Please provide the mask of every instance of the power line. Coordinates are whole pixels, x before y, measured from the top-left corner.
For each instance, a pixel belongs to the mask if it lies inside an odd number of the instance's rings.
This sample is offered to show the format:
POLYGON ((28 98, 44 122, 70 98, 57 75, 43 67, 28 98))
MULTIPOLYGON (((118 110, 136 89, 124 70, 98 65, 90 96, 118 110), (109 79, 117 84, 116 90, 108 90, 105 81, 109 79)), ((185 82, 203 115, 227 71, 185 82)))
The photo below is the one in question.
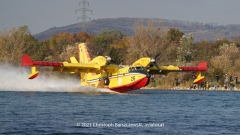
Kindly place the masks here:
POLYGON ((77 19, 78 21, 80 17, 82 20, 82 31, 85 31, 86 29, 86 19, 92 20, 91 19, 91 18, 86 15, 86 11, 90 11, 92 15, 92 10, 86 8, 86 6, 89 6, 89 3, 84 0, 81 2, 79 2, 79 6, 83 5, 82 6, 82 8, 78 9, 77 8, 75 12, 77 13, 77 11, 81 11, 82 12, 82 16, 78 17, 77 19))

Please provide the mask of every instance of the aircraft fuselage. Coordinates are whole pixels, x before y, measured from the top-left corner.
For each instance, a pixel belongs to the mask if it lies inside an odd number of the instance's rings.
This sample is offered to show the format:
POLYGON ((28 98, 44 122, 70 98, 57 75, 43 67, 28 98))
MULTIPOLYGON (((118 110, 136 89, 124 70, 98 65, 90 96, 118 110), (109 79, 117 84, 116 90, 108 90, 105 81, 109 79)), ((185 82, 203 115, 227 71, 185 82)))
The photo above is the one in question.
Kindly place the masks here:
POLYGON ((90 79, 86 78, 87 85, 92 87, 101 88, 106 88, 110 89, 114 91, 121 92, 127 92, 133 90, 139 89, 145 86, 149 83, 149 78, 150 76, 145 67, 139 66, 133 66, 131 67, 125 67, 120 69, 114 74, 109 74, 106 72, 107 73, 96 74, 95 77, 90 79))

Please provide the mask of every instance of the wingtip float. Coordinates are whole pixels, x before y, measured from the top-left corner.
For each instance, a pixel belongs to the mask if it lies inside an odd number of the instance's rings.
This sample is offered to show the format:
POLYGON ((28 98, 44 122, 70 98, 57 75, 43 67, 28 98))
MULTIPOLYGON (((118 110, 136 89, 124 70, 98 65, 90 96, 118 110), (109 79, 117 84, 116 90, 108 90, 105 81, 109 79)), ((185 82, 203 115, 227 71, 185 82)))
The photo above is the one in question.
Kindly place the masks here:
POLYGON ((127 92, 133 90, 139 89, 143 87, 147 86, 150 81, 151 74, 167 74, 170 72, 196 72, 196 77, 193 83, 198 84, 204 81, 204 76, 201 76, 201 72, 206 71, 207 69, 207 62, 201 62, 198 66, 194 67, 186 67, 182 66, 182 67, 170 65, 168 66, 158 66, 154 58, 147 57, 141 58, 135 62, 131 65, 121 66, 114 64, 112 64, 110 60, 103 56, 98 56, 91 60, 87 48, 87 44, 82 43, 78 45, 79 59, 78 61, 75 57, 70 57, 70 63, 66 62, 52 62, 36 61, 32 61, 30 57, 26 54, 22 56, 22 66, 31 66, 31 73, 28 78, 33 79, 37 77, 39 73, 36 69, 37 66, 49 66, 53 67, 53 71, 65 72, 74 73, 80 73, 80 81, 81 85, 89 86, 99 88, 107 88, 114 91, 124 93, 122 92, 127 92))

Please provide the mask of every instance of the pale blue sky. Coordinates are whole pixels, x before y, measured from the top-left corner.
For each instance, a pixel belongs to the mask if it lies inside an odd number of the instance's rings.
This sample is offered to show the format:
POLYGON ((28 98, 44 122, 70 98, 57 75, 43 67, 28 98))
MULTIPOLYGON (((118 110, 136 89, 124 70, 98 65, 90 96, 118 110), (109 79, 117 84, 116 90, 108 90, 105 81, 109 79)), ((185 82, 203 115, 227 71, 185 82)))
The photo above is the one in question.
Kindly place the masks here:
MULTIPOLYGON (((232 24, 240 24, 240 0, 86 0, 90 6, 86 8, 93 10, 93 14, 87 13, 88 16, 93 20, 101 18, 133 17, 156 18, 187 21, 192 21, 196 22, 209 23, 213 22, 221 25, 232 24)), ((81 12, 75 13, 75 10, 81 8, 78 3, 83 0, 0 0, 0 31, 5 28, 10 29, 24 25, 28 25, 32 34, 35 34, 56 26, 57 27, 65 26, 79 22, 77 19, 78 16, 81 16, 81 12)))

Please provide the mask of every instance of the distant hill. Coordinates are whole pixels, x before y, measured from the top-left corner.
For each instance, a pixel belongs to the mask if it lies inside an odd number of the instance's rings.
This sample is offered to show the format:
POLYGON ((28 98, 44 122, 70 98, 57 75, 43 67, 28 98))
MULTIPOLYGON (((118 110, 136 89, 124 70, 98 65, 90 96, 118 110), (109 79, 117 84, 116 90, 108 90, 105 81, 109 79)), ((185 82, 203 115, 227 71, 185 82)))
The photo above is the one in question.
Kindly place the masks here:
MULTIPOLYGON (((176 28, 182 31, 186 35, 190 34, 191 32, 194 36, 195 42, 197 42, 203 40, 213 41, 219 39, 223 38, 232 39, 237 37, 240 36, 240 24, 234 25, 235 24, 225 25, 219 25, 216 23, 206 23, 208 24, 197 22, 182 21, 176 20, 172 20, 160 19, 154 18, 155 21, 162 21, 164 25, 163 24, 164 29, 175 28, 176 28)), ((125 34, 132 35, 134 35, 133 27, 136 21, 140 20, 144 20, 146 24, 150 18, 103 18, 105 19, 100 19, 94 20, 87 22, 86 27, 86 31, 87 33, 96 35, 102 32, 103 30, 108 29, 116 29, 121 31, 125 34)), ((58 27, 54 27, 40 33, 34 35, 34 37, 38 39, 39 40, 43 40, 50 39, 50 37, 61 32, 75 33, 79 33, 81 30, 81 23, 76 23, 78 24, 67 25, 69 26, 58 27)))

